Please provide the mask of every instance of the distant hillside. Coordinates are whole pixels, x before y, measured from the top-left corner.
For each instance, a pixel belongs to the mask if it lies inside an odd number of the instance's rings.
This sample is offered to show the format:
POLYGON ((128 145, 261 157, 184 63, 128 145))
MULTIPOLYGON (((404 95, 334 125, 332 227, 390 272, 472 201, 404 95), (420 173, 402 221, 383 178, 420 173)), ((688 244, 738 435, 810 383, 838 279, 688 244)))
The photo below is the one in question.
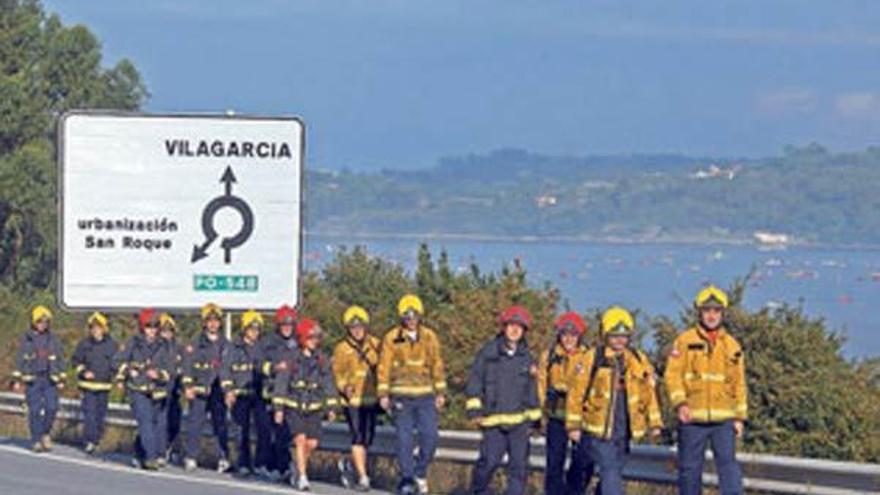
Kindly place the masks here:
POLYGON ((310 173, 307 178, 307 215, 310 231, 384 234, 460 234, 480 236, 527 236, 635 240, 750 240, 754 231, 767 230, 785 233, 807 243, 880 244, 880 147, 857 153, 832 153, 816 144, 801 148, 788 147, 781 156, 758 160, 695 158, 672 155, 642 155, 574 157, 554 157, 517 150, 503 150, 486 155, 442 159, 435 168, 414 172, 384 171, 378 174, 310 173))

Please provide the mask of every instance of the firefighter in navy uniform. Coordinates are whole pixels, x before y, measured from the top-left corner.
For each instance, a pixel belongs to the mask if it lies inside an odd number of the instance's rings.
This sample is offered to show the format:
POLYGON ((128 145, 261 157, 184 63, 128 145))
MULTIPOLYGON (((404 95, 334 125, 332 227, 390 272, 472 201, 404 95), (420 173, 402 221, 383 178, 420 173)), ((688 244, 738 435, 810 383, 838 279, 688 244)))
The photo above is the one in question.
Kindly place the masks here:
POLYGON ((573 443, 588 442, 592 458, 599 470, 600 484, 597 490, 601 495, 623 495, 624 489, 622 473, 629 456, 631 440, 638 440, 649 434, 653 438, 659 437, 662 425, 655 384, 655 372, 645 353, 631 347, 630 339, 634 330, 634 320, 631 314, 623 308, 615 306, 604 312, 601 319, 601 330, 603 342, 583 355, 570 380, 566 406, 566 427, 573 443))
POLYGON ((224 358, 228 351, 229 344, 221 332, 222 308, 210 302, 201 308, 202 331, 193 343, 186 347, 183 363, 183 374, 181 380, 188 406, 185 428, 185 452, 184 467, 186 471, 190 472, 196 469, 202 431, 208 415, 210 415, 218 460, 217 471, 222 473, 229 470, 229 450, 227 418, 227 408, 220 378, 224 358))
POLYGON ((743 435, 748 409, 745 359, 740 343, 726 330, 724 322, 729 303, 727 294, 716 286, 709 286, 699 292, 694 302, 699 321, 698 325, 683 332, 677 337, 669 354, 664 377, 670 402, 676 410, 678 419, 678 444, 679 490, 682 495, 698 495, 702 493, 702 473, 707 443, 711 443, 722 495, 739 495, 743 493, 741 469, 736 459, 736 439, 743 435))
POLYGON ((13 373, 13 391, 20 392, 24 387, 28 413, 28 419, 32 448, 36 452, 44 452, 52 449, 51 430, 58 408, 58 390, 64 388, 65 368, 61 343, 50 329, 52 317, 51 311, 46 306, 35 306, 31 313, 31 326, 21 338, 16 361, 16 369, 13 373))
POLYGON ((168 385, 168 393, 165 422, 165 427, 161 430, 162 438, 161 443, 164 455, 159 462, 171 462, 174 444, 181 430, 182 410, 181 399, 182 401, 181 384, 182 362, 185 349, 177 340, 177 323, 169 313, 163 313, 159 315, 160 329, 160 336, 167 347, 173 365, 170 371, 171 376, 168 385))
POLYGON ((78 343, 71 360, 77 380, 78 387, 82 394, 82 405, 84 429, 83 433, 84 449, 86 453, 91 454, 95 452, 103 435, 105 418, 108 406, 109 393, 112 388, 115 375, 116 354, 120 351, 119 346, 108 333, 108 321, 105 315, 95 312, 89 316, 87 322, 88 336, 78 343))
MULTIPOLYGON (((263 378, 263 397, 267 410, 270 415, 274 409, 272 405, 272 385, 277 373, 277 365, 283 362, 292 360, 298 349, 296 334, 296 327, 298 320, 298 315, 295 309, 287 305, 283 305, 276 310, 275 317, 275 332, 265 335, 262 340, 264 359, 262 370, 263 378)), ((290 448, 292 437, 289 425, 285 419, 279 424, 273 421, 270 426, 271 432, 269 451, 270 455, 270 462, 268 468, 268 480, 275 480, 290 481, 291 455, 290 448)))
POLYGON ((270 418, 262 397, 263 377, 260 369, 265 360, 260 342, 260 335, 265 322, 258 311, 250 310, 243 313, 241 317, 241 336, 231 345, 228 355, 224 360, 221 381, 225 394, 227 407, 231 409, 232 417, 238 431, 238 448, 237 471, 240 476, 248 476, 255 473, 265 473, 269 462, 270 418), (252 420, 256 430, 256 451, 252 454, 250 442, 252 420))
POLYGON ((133 461, 136 467, 142 467, 148 470, 157 470, 161 467, 159 460, 163 455, 161 430, 164 426, 164 417, 166 413, 167 385, 171 376, 169 371, 173 365, 166 346, 159 336, 159 323, 157 313, 152 309, 145 309, 140 312, 138 320, 141 334, 133 336, 117 357, 117 381, 127 391, 131 406, 137 425, 137 439, 135 443, 135 457, 133 461))
POLYGON ((546 468, 544 477, 545 495, 580 495, 584 493, 593 471, 593 464, 586 442, 575 443, 569 450, 568 434, 565 426, 566 402, 570 378, 588 349, 583 341, 586 330, 586 324, 577 312, 569 312, 559 316, 554 325, 557 335, 553 346, 542 353, 538 369, 538 396, 541 401, 546 419, 546 468), (570 450, 571 454, 567 472, 564 466, 570 450))
POLYGON ((381 341, 369 333, 370 316, 366 310, 359 306, 350 306, 343 315, 343 323, 347 330, 347 335, 335 346, 332 361, 332 365, 336 386, 342 397, 345 414, 351 435, 351 445, 352 462, 357 479, 351 479, 349 466, 345 459, 339 459, 338 464, 343 485, 354 488, 358 491, 370 491, 370 481, 367 470, 367 456, 374 437, 379 410, 376 392, 377 379, 376 373, 379 357, 381 341))
POLYGON ((480 350, 471 368, 466 387, 466 413, 481 428, 482 438, 479 458, 473 473, 472 492, 477 495, 490 493, 489 486, 495 471, 502 463, 504 456, 508 455, 508 474, 506 494, 519 495, 525 493, 528 469, 529 443, 530 433, 541 417, 541 412, 536 383, 537 366, 530 353, 524 336, 531 324, 531 317, 525 308, 513 306, 502 313, 499 319, 499 334, 480 350))
POLYGON ((330 421, 335 420, 335 411, 338 406, 337 391, 334 382, 330 364, 320 348, 323 333, 316 321, 304 319, 297 324, 297 338, 300 349, 290 361, 285 360, 278 362, 279 366, 273 386, 274 421, 279 424, 286 419, 291 428, 295 449, 296 476, 291 478, 293 486, 298 490, 309 490, 310 486, 307 474, 308 461, 312 452, 318 447, 321 435, 321 421, 325 416, 330 421))

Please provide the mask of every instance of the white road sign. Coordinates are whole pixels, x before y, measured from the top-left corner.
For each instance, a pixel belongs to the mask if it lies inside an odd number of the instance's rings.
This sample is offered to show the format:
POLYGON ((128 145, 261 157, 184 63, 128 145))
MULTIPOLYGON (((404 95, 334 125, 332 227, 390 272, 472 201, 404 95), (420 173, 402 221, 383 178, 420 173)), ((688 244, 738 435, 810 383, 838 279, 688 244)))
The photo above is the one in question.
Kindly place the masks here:
POLYGON ((93 308, 125 310, 146 306, 174 309, 193 309, 211 300, 231 309, 267 309, 298 302, 302 230, 301 215, 304 127, 297 118, 278 118, 73 112, 62 117, 59 127, 59 199, 60 213, 59 298, 62 305, 73 310, 93 308))

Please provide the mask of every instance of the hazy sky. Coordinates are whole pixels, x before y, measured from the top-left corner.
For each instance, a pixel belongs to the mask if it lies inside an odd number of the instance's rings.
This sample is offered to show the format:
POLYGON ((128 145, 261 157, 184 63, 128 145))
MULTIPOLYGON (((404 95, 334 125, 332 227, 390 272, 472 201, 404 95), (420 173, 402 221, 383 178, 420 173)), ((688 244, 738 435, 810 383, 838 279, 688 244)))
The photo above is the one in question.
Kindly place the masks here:
POLYGON ((816 141, 838 150, 880 145, 880 1, 740 0, 733 1, 679 0, 532 0, 262 0, 45 0, 46 9, 60 13, 66 23, 84 23, 100 37, 109 61, 129 56, 144 75, 152 95, 148 111, 224 111, 300 114, 308 125, 308 162, 311 167, 366 169, 428 166, 441 156, 516 147, 557 154, 653 152, 760 156, 778 152, 785 145, 816 141))

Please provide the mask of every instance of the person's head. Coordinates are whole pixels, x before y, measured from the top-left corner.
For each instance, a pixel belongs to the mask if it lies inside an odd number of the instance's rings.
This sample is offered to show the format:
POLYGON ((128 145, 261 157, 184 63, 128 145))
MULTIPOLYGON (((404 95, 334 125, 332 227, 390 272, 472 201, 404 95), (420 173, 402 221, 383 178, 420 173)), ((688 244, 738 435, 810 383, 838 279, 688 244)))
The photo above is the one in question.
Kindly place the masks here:
POLYGON ((292 338, 294 336, 297 323, 298 315, 296 311, 291 307, 287 305, 283 305, 275 312, 275 318, 276 330, 283 338, 288 339, 292 338))
POLYGON ((38 305, 32 309, 31 316, 31 324, 33 329, 38 332, 45 332, 49 330, 53 316, 50 310, 46 306, 38 305))
POLYGON ((352 339, 358 342, 363 341, 369 330, 370 318, 369 314, 363 307, 357 306, 350 306, 345 312, 343 316, 343 323, 352 339))
POLYGON ((619 306, 613 306, 604 312, 601 320, 603 337, 607 346, 616 352, 622 351, 629 345, 630 339, 634 331, 634 320, 631 314, 625 309, 619 306))
POLYGON ((242 336, 245 341, 249 343, 254 343, 259 339, 264 323, 263 316, 258 312, 254 310, 248 310, 242 314, 241 318, 242 336))
POLYGON ((417 330, 424 314, 424 306, 420 298, 413 294, 407 294, 401 298, 398 304, 398 311, 403 327, 409 330, 417 330))
POLYGON ((729 303, 728 297, 726 293, 717 287, 710 285, 699 292, 695 299, 694 304, 697 311, 700 323, 703 328, 710 331, 716 330, 722 326, 729 303))
POLYGON ((500 331, 508 342, 512 343, 516 343, 520 341, 532 323, 532 318, 528 311, 523 306, 512 306, 505 310, 499 317, 500 331))
POLYGON ((163 313, 159 315, 160 331, 160 336, 165 340, 170 342, 174 340, 176 336, 177 330, 176 322, 173 318, 169 313, 163 313))
POLYGON ((215 336, 218 334, 222 324, 223 311, 217 304, 211 303, 207 303, 201 309, 201 314, 204 330, 211 336, 215 336))
POLYGON ((313 351, 317 350, 320 346, 322 337, 322 329, 316 321, 309 319, 301 319, 297 325, 296 333, 298 342, 301 348, 306 350, 313 351))
POLYGON ((89 334, 93 339, 99 341, 103 339, 108 329, 108 320, 106 316, 99 312, 94 312, 88 317, 87 324, 89 334))
POLYGON ((567 312, 560 316, 555 322, 554 327, 557 331, 558 341, 566 352, 571 352, 575 350, 581 342, 583 336, 586 330, 586 324, 579 314, 575 312, 567 312))
POLYGON ((145 338, 149 341, 153 341, 158 337, 159 329, 159 321, 158 316, 155 310, 151 308, 146 308, 140 311, 138 321, 139 319, 139 327, 145 338))

